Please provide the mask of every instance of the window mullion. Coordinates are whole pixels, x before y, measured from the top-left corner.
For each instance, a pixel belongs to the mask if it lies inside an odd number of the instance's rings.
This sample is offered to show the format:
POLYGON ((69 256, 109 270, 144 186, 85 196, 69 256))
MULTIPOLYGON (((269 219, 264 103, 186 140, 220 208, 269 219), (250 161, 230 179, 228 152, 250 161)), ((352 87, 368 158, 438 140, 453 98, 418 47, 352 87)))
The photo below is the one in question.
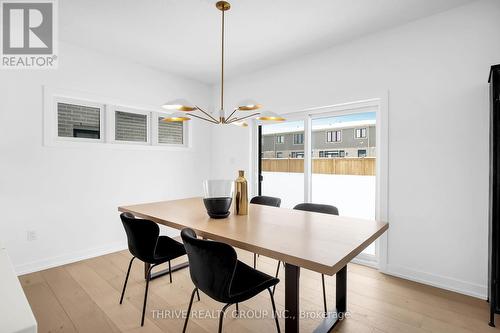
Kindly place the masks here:
POLYGON ((307 115, 304 120, 304 181, 304 202, 311 202, 312 200, 312 154, 312 121, 311 116, 307 115))

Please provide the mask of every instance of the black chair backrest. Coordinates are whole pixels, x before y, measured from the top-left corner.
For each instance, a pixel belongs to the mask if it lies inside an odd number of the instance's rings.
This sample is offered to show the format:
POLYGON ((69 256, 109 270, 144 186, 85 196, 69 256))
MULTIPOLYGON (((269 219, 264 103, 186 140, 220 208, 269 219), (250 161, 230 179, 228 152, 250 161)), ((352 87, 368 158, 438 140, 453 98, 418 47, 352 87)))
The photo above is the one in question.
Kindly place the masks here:
POLYGON ((281 199, 276 197, 264 196, 254 196, 250 201, 250 203, 276 207, 280 207, 281 203, 281 199))
POLYGON ((191 279, 196 287, 212 298, 219 301, 229 298, 231 285, 237 263, 237 255, 234 249, 230 245, 215 241, 198 239, 195 231, 189 228, 186 228, 181 231, 181 236, 188 256, 191 279))
POLYGON ((121 220, 127 235, 129 251, 130 251, 132 255, 145 262, 153 263, 154 257, 159 234, 159 226, 153 221, 142 219, 137 219, 131 214, 126 212, 120 215, 121 220))
POLYGON ((335 215, 339 215, 339 212, 336 206, 322 204, 306 203, 302 203, 297 205, 292 209, 321 213, 335 215))

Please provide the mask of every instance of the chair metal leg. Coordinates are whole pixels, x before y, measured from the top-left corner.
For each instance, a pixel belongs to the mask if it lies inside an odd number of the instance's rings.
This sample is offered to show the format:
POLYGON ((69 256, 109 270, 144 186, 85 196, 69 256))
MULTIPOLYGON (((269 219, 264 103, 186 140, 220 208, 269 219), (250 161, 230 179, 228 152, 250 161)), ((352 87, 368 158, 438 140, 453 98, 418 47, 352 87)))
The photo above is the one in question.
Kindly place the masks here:
POLYGON ((200 301, 200 299, 199 290, 197 289, 196 288, 197 300, 200 301))
POLYGON ((186 318, 183 329, 183 333, 187 332, 186 331, 187 326, 193 301, 195 293, 198 293, 198 288, 194 288, 194 289, 191 295, 190 301, 187 312, 186 317, 186 318))
POLYGON ((150 278, 151 278, 151 271, 154 266, 157 266, 155 265, 151 265, 148 270, 146 277, 146 285, 144 299, 142 314, 141 322, 141 326, 144 326, 145 313, 147 300, 148 291, 150 278))
POLYGON ((236 313, 237 317, 239 314, 239 305, 238 304, 240 303, 236 303, 236 313))
POLYGON ((273 317, 274 317, 277 329, 277 332, 280 333, 280 329, 279 322, 278 318, 275 304, 274 299, 274 292, 272 292, 270 288, 268 288, 268 292, 270 293, 271 300, 273 311, 273 317))
POLYGON ((129 275, 133 261, 135 258, 134 256, 130 261, 127 272, 126 277, 120 299, 120 304, 122 304, 123 299, 127 284, 129 276, 129 275))
POLYGON ((170 260, 168 261, 169 271, 170 283, 172 283, 172 273, 171 266, 171 262, 170 260))
POLYGON ((219 326, 218 333, 222 333, 222 331, 223 319, 225 315, 225 311, 228 307, 232 305, 230 302, 223 307, 221 312, 219 316, 219 326))
MULTIPOLYGON (((278 278, 280 266, 280 263, 282 262, 278 261, 278 263, 276 271, 275 277, 278 278)), ((274 285, 272 290, 273 296, 275 291, 276 286, 277 285, 274 285)))
POLYGON ((257 256, 255 252, 253 255, 253 268, 256 269, 256 266, 257 256))
POLYGON ((327 308, 326 290, 325 285, 325 278, 324 274, 321 274, 322 278, 323 295, 324 311, 326 315, 328 313, 327 308))

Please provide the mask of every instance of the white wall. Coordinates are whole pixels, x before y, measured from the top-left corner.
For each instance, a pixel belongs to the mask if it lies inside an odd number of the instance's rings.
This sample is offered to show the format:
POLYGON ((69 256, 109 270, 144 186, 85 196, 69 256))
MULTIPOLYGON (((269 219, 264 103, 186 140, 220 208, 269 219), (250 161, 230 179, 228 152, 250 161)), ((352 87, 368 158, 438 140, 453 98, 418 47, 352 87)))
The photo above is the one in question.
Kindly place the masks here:
MULTIPOLYGON (((389 218, 388 272, 438 286, 485 298, 487 281, 488 129, 489 110, 487 77, 490 65, 500 62, 500 1, 489 0, 477 2, 335 47, 326 52, 315 54, 227 82, 226 105, 233 105, 243 98, 254 98, 270 109, 280 113, 371 98, 384 97, 389 90, 389 218)), ((213 129, 212 177, 233 177, 238 168, 251 170, 249 130, 233 127, 213 129)), ((214 95, 219 89, 214 86, 214 95)))
MULTIPOLYGON (((487 264, 488 93, 486 81, 489 65, 500 62, 500 46, 497 42, 500 30, 500 1, 489 0, 477 2, 315 54, 230 81, 226 85, 227 106, 247 97, 254 98, 275 111, 283 112, 383 96, 389 91, 390 144, 389 169, 389 272, 481 297, 486 296, 487 264)), ((121 204, 192 196, 201 194, 201 181, 207 177, 235 178, 237 169, 250 170, 251 163, 249 130, 230 126, 212 127, 193 121, 192 149, 184 151, 165 151, 46 147, 42 146, 42 85, 108 96, 131 106, 138 104, 156 105, 179 96, 210 106, 218 89, 61 43, 60 69, 52 71, 0 71, 0 237, 6 245, 18 272, 24 272, 124 247, 125 237, 115 208, 121 204), (39 239, 29 243, 26 238, 26 230, 36 230, 39 239)))
POLYGON ((42 85, 90 93, 120 101, 125 105, 160 105, 167 100, 180 96, 206 104, 211 102, 209 87, 196 82, 187 80, 62 43, 60 47, 60 65, 58 70, 24 71, 0 71, 0 206, 2 214, 0 222, 0 237, 4 240, 18 272, 25 272, 125 247, 125 234, 118 216, 117 205, 201 195, 201 182, 209 176, 210 131, 208 126, 193 121, 191 149, 178 151, 165 151, 117 149, 110 146, 99 149, 92 147, 43 147, 42 142, 42 85), (37 241, 27 242, 26 230, 36 230, 38 237, 37 241))

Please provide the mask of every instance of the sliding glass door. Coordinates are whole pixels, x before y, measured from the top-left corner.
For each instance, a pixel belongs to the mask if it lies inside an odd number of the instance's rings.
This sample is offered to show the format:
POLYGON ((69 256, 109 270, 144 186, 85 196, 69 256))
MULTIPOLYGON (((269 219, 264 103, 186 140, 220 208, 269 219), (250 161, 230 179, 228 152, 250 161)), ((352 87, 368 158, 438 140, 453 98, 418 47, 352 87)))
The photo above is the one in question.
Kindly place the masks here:
MULTIPOLYGON (((340 215, 368 219, 375 219, 376 195, 376 112, 367 112, 334 116, 320 116, 312 118, 311 124, 312 154, 311 202, 333 205, 337 207, 340 215)), ((375 255, 375 243, 365 250, 366 254, 375 255)))
MULTIPOLYGON (((377 165, 377 111, 374 107, 350 112, 342 112, 294 114, 292 120, 283 123, 262 125, 259 132, 260 156, 259 164, 261 173, 260 190, 261 195, 274 196, 282 199, 282 207, 293 208, 297 203, 308 202, 326 204, 336 206, 341 216, 369 219, 376 219, 377 189, 376 169, 377 165)), ((373 243, 362 254, 364 260, 376 260, 376 247, 373 243)))

